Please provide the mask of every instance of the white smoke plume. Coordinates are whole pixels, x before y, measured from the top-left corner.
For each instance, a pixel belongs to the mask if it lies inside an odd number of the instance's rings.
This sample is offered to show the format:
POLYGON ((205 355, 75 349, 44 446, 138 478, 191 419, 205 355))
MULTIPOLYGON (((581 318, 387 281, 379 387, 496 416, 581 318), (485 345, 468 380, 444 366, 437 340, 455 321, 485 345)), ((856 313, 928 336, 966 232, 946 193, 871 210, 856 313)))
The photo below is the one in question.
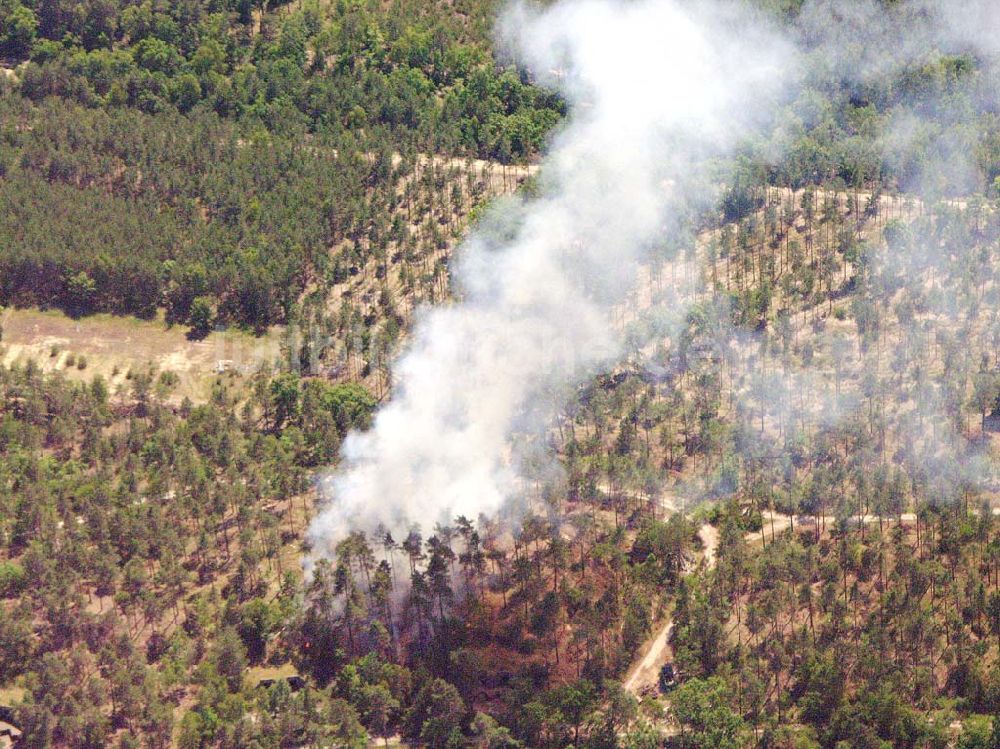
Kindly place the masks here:
POLYGON ((772 109, 793 52, 758 18, 727 4, 647 0, 633 4, 588 0, 558 3, 542 11, 517 4, 501 21, 501 37, 521 66, 544 84, 560 88, 571 107, 569 121, 554 138, 542 168, 539 195, 518 208, 501 233, 482 231, 468 239, 458 251, 454 272, 457 302, 422 312, 408 347, 394 367, 396 383, 392 400, 377 413, 371 431, 350 435, 343 445, 343 465, 324 485, 327 504, 310 529, 315 554, 326 555, 350 529, 371 529, 380 523, 395 531, 494 512, 524 488, 523 435, 542 435, 570 388, 621 356, 624 338, 611 313, 635 285, 638 269, 693 204, 714 199, 704 191, 712 166, 772 109))

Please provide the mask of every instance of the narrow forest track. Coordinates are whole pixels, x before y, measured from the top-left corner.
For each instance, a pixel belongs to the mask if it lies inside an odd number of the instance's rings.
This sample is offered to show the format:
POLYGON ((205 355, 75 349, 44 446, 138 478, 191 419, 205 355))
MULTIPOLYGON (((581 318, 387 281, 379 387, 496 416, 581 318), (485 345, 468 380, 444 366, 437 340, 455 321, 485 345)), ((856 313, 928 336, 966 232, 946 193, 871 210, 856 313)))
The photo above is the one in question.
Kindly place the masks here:
MULTIPOLYGON (((673 627, 673 619, 668 616, 660 624, 643 650, 643 655, 629 671, 623 683, 625 690, 637 696, 651 689, 656 689, 660 670, 669 659, 671 652, 669 642, 673 627)), ((713 525, 706 523, 697 530, 703 549, 704 570, 712 570, 716 564, 719 541, 719 530, 713 525)), ((764 517, 764 538, 769 542, 792 525, 790 516, 768 511, 764 517)), ((746 533, 746 540, 750 543, 762 540, 760 531, 746 533)), ((916 516, 911 513, 904 513, 898 518, 904 523, 916 523, 916 516)), ((799 516, 795 520, 801 524, 815 524, 816 518, 799 516)), ((879 517, 867 514, 862 521, 867 525, 878 523, 879 517)), ((825 516, 820 522, 833 523, 836 519, 825 516)), ((894 522, 895 518, 883 517, 883 522, 887 524, 894 522)), ((698 569, 698 565, 692 565, 686 570, 686 574, 698 569)), ((850 519, 857 523, 858 517, 854 516, 850 519)))
MULTIPOLYGON (((660 670, 669 658, 671 652, 669 642, 673 626, 672 618, 668 616, 659 626, 645 649, 643 657, 632 667, 623 683, 625 690, 637 696, 651 688, 656 689, 660 670)), ((712 569, 715 565, 719 539, 719 531, 713 526, 705 522, 697 532, 703 546, 705 569, 712 569)), ((696 564, 687 568, 686 574, 698 568, 696 564)))
MULTIPOLYGON (((769 543, 775 540, 777 536, 792 527, 793 521, 792 516, 767 510, 762 513, 763 524, 761 531, 749 532, 746 537, 748 542, 761 541, 762 537, 769 543)), ((823 529, 836 523, 838 518, 828 515, 818 517, 811 515, 795 515, 794 520, 795 527, 806 526, 814 528, 818 525, 823 529)), ((890 525, 896 522, 901 522, 905 525, 916 523, 918 517, 913 513, 903 513, 898 516, 882 516, 881 521, 884 525, 890 525)), ((863 517, 863 522, 866 526, 880 523, 880 518, 876 515, 868 514, 863 517)), ((859 517, 856 513, 847 518, 849 525, 856 527, 861 524, 859 517)))

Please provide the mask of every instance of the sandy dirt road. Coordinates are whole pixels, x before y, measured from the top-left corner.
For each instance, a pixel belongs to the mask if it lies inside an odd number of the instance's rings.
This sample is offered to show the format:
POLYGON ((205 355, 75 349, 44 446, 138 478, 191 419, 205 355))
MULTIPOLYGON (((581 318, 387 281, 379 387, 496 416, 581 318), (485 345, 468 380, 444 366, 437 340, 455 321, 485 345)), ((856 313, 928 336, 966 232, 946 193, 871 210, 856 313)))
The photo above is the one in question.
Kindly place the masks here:
MULTIPOLYGON (((788 515, 765 510, 762 514, 763 526, 763 536, 768 544, 792 525, 792 518, 788 515)), ((808 515, 797 515, 794 520, 795 528, 806 527, 815 529, 817 522, 817 517, 808 515)), ((898 517, 904 525, 916 523, 916 515, 912 513, 904 513, 898 517)), ((824 528, 829 528, 837 522, 836 518, 832 516, 824 516, 818 519, 824 528)), ((866 526, 879 523, 879 517, 871 514, 864 516, 863 521, 866 526)), ((748 542, 761 541, 761 531, 748 533, 746 537, 748 542)), ((859 515, 853 515, 848 518, 848 524, 852 527, 857 527, 860 523, 859 515)), ((893 524, 897 519, 893 516, 882 516, 882 523, 887 526, 893 524)))
MULTIPOLYGON (((658 625, 651 640, 644 646, 641 657, 628 673, 623 683, 625 690, 637 695, 649 688, 656 688, 660 670, 672 655, 669 642, 673 626, 672 619, 668 617, 658 625)), ((706 523, 699 528, 698 535, 702 543, 706 570, 715 567, 717 550, 719 545, 719 532, 717 528, 706 523)), ((789 516, 770 512, 765 514, 764 525, 766 542, 771 542, 772 532, 776 535, 787 529, 792 522, 789 516)), ((759 532, 747 533, 748 542, 761 541, 759 532)), ((901 516, 904 523, 916 522, 915 515, 907 513, 901 516)), ((865 525, 879 522, 877 517, 869 515, 864 518, 865 525)), ((811 518, 797 518, 796 523, 810 524, 816 521, 811 518)), ((893 520, 883 517, 883 523, 889 524, 893 520)), ((835 522, 833 518, 824 518, 829 523, 835 522)))
MULTIPOLYGON (((661 668, 670 659, 671 653, 669 642, 673 626, 672 618, 668 617, 656 628, 653 638, 645 647, 643 656, 630 670, 624 681, 624 688, 636 696, 648 688, 656 686, 661 668)), ((704 555, 703 560, 707 569, 714 568, 719 541, 719 531, 713 526, 706 523, 699 528, 698 535, 702 543, 704 555)))

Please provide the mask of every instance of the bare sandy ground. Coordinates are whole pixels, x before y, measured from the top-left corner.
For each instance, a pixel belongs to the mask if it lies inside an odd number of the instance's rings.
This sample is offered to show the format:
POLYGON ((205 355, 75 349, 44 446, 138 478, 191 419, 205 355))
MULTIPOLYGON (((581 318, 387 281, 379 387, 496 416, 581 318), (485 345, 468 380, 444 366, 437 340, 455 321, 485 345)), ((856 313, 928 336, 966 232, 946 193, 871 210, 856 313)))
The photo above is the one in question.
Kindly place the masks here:
POLYGON ((168 393, 169 398, 179 400, 186 396, 197 402, 206 400, 210 394, 212 383, 222 369, 247 374, 275 361, 280 352, 277 330, 258 338, 239 331, 214 332, 201 341, 188 340, 184 326, 167 327, 162 320, 143 321, 133 318, 99 314, 75 320, 57 311, 20 310, 8 309, 0 312, 0 322, 3 332, 0 344, 0 363, 7 367, 17 364, 23 365, 31 358, 45 372, 61 372, 70 379, 89 381, 98 374, 105 378, 113 394, 129 385, 127 374, 153 369, 155 373, 170 372, 177 375, 178 382, 168 393), (87 365, 82 370, 77 366, 82 355, 87 365))

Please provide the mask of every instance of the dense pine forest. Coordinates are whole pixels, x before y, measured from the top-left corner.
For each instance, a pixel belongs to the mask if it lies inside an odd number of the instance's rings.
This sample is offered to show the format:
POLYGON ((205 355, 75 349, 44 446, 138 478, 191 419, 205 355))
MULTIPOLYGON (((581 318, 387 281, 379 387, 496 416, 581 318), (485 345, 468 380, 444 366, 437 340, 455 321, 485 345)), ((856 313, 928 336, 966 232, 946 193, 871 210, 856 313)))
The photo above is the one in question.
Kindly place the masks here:
MULTIPOLYGON (((428 153, 516 162, 534 157, 563 107, 554 96, 524 83, 514 71, 495 68, 487 43, 492 9, 473 5, 464 13, 428 13, 421 3, 395 4, 387 13, 359 3, 270 5, 249 3, 6 3, 0 8, 6 33, 0 46, 16 73, 0 81, 2 205, 0 303, 57 306, 75 315, 101 310, 149 317, 162 306, 171 320, 201 331, 220 321, 259 329, 288 320, 299 297, 310 286, 331 284, 363 264, 363 255, 391 240, 416 255, 433 251, 433 237, 409 240, 428 216, 399 210, 415 201, 419 155, 428 153)), ((477 200, 444 191, 437 201, 477 200)))
MULTIPOLYGON (((23 732, 16 746, 234 748, 411 746, 546 749, 1000 747, 1000 349, 1000 120, 990 59, 942 50, 860 80, 812 67, 766 133, 749 136, 723 168, 717 195, 663 235, 633 294, 613 312, 630 350, 619 366, 579 386, 545 437, 562 470, 526 488, 515 509, 412 529, 345 533, 330 558, 316 558, 308 530, 349 432, 367 428, 393 390, 392 365, 423 305, 454 303, 451 264, 457 242, 486 215, 538 192, 538 161, 569 113, 565 102, 495 51, 496 2, 192 0, 0 0, 0 306, 56 309, 76 319, 107 312, 185 329, 194 343, 222 326, 281 337, 281 357, 252 371, 215 371, 205 400, 180 393, 170 367, 131 368, 114 384, 75 360, 56 366, 0 356, 0 717, 23 732)), ((757 2, 777 27, 805 25, 809 2, 757 2)), ((906 14, 908 0, 879 0, 879 11, 906 14)), ((824 44, 804 33, 807 51, 821 59, 824 44)))

